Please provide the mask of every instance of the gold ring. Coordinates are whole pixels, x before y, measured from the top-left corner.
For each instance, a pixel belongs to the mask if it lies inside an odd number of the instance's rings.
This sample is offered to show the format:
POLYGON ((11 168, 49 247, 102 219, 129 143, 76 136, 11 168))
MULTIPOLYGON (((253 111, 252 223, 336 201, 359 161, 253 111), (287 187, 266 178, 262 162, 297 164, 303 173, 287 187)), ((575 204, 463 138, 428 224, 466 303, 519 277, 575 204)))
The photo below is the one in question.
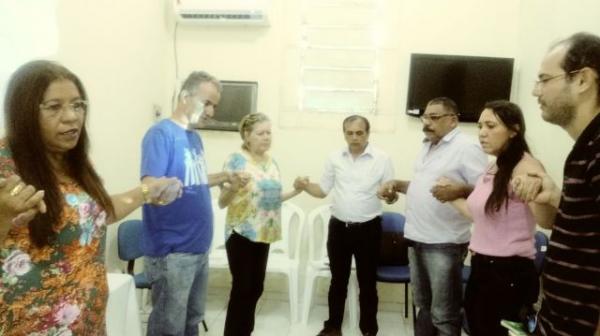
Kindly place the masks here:
POLYGON ((166 202, 161 200, 160 200, 156 203, 159 205, 166 205, 166 202))
POLYGON ((20 183, 19 182, 10 192, 10 196, 16 197, 14 196, 16 196, 21 192, 24 187, 24 184, 20 183))

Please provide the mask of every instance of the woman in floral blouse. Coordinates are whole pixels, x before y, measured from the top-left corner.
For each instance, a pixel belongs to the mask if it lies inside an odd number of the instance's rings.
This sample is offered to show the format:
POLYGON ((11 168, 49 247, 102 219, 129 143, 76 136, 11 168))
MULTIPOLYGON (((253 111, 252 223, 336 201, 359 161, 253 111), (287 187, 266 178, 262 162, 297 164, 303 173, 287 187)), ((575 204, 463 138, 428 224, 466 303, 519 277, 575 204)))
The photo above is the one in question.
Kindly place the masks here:
POLYGON ((223 186, 218 203, 221 208, 228 207, 226 222, 226 248, 230 270, 233 280, 227 312, 224 335, 250 335, 253 329, 256 304, 262 293, 270 243, 281 239, 281 203, 301 193, 299 178, 295 183, 295 190, 282 194, 279 167, 267 152, 271 146, 271 123, 266 115, 259 113, 252 113, 243 118, 240 124, 240 134, 243 141, 242 150, 231 154, 224 165, 224 170, 234 175, 233 184, 223 186))
POLYGON ((104 259, 106 225, 122 218, 146 201, 165 203, 173 200, 179 192, 180 182, 176 179, 159 178, 118 195, 109 196, 90 162, 87 151, 89 143, 85 125, 87 114, 87 96, 83 86, 77 76, 61 65, 47 61, 33 61, 24 65, 15 72, 9 83, 5 101, 6 139, 0 140, 0 335, 105 335, 105 310, 108 292, 104 259))

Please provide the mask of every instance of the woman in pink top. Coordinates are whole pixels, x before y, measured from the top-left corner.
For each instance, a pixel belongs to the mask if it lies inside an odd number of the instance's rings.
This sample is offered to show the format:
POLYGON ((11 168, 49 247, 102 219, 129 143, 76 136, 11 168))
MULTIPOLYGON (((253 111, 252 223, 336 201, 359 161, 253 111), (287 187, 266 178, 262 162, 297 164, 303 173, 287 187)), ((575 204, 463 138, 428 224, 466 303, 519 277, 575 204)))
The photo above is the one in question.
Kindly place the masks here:
MULTIPOLYGON (((543 172, 541 164, 529 154, 529 149, 524 136, 525 126, 522 112, 517 105, 507 101, 494 101, 486 104, 478 122, 480 143, 484 151, 498 158, 479 179, 467 200, 461 199, 454 201, 453 205, 466 216, 473 220, 474 227, 469 248, 472 252, 471 265, 471 274, 466 288, 464 304, 471 336, 507 335, 507 330, 500 326, 501 319, 519 321, 524 311, 531 310, 531 306, 537 300, 539 284, 533 261, 535 254, 535 206, 530 206, 519 199, 511 190, 510 183, 512 177, 534 171, 543 172)), ((443 178, 437 183, 443 185, 451 182, 443 178)))

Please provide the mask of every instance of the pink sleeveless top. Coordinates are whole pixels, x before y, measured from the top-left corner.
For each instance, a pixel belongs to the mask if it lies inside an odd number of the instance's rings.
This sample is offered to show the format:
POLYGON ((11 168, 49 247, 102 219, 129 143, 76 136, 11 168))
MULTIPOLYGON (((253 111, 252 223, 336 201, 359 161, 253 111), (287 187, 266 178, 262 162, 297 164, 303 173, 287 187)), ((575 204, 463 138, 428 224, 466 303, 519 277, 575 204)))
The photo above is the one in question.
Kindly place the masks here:
POLYGON ((500 210, 492 216, 488 216, 485 212, 485 204, 493 188, 494 174, 489 168, 478 180, 473 191, 467 199, 467 205, 473 218, 474 226, 469 248, 473 251, 484 255, 505 257, 512 256, 520 256, 534 259, 536 253, 534 236, 535 230, 535 220, 531 211, 527 204, 516 197, 509 186, 508 208, 504 203, 500 210))

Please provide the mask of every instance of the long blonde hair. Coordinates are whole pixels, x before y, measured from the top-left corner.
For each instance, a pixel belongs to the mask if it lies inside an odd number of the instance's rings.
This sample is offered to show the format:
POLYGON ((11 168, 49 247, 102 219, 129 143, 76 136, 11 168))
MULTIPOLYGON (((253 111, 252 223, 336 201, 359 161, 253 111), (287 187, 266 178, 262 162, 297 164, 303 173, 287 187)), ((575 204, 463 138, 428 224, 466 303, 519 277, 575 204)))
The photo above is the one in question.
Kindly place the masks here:
POLYGON ((270 121, 270 120, 265 114, 261 113, 252 113, 246 115, 240 122, 239 129, 240 135, 243 141, 242 145, 242 149, 249 150, 246 140, 246 134, 252 132, 256 124, 261 122, 270 121))

